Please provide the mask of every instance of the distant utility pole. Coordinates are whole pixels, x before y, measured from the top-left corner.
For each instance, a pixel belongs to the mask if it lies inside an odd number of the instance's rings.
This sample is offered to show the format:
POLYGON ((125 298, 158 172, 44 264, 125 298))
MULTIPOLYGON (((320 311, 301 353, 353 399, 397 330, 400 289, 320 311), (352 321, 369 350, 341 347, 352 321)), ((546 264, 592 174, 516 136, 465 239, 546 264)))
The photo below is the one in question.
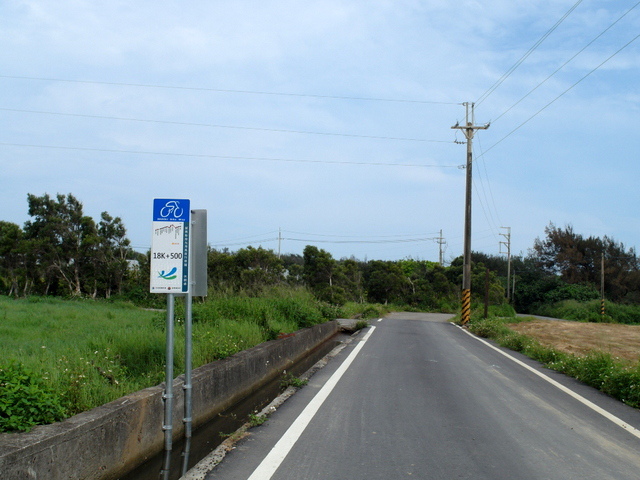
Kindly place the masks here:
POLYGON ((439 245, 439 263, 442 267, 443 265, 443 247, 446 243, 442 235, 442 228, 440 231, 440 235, 436 240, 439 245))
POLYGON ((604 321, 605 311, 605 292, 604 294, 605 286, 605 257, 604 250, 601 257, 601 315, 604 321))
POLYGON ((281 257, 281 248, 282 234, 281 227, 279 227, 278 238, 278 259, 282 258, 281 257))
POLYGON ((502 229, 506 229, 508 233, 500 233, 501 236, 505 237, 505 241, 499 242, 500 246, 500 253, 506 253, 502 251, 502 246, 505 245, 507 250, 506 254, 507 254, 508 269, 507 276, 507 300, 509 303, 511 298, 510 291, 510 282, 511 260, 511 227, 501 227, 502 229))
POLYGON ((471 308, 471 224, 472 202, 472 141, 476 130, 489 128, 489 123, 482 126, 478 126, 474 125, 474 103, 466 102, 462 104, 466 107, 466 125, 461 125, 457 124, 450 128, 461 130, 465 135, 467 142, 466 185, 465 217, 464 238, 464 258, 463 273, 462 306, 461 323, 466 324, 470 320, 471 308))

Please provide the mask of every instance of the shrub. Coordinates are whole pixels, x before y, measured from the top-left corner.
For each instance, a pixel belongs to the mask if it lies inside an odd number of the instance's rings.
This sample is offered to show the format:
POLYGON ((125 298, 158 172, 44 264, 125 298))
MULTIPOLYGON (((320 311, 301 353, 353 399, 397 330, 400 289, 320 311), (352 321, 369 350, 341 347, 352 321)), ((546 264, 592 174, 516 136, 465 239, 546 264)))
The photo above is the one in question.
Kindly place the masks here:
POLYGON ((60 402, 59 397, 56 392, 46 387, 42 381, 32 372, 17 363, 12 363, 0 367, 0 432, 17 431, 28 431, 35 425, 51 423, 63 419, 66 414, 66 409, 60 402))
POLYGON ((504 318, 516 318, 516 312, 512 306, 506 303, 496 305, 489 305, 489 315, 492 316, 504 318))
POLYGON ((523 335, 513 332, 501 338, 500 345, 502 346, 518 352, 522 352, 526 350, 531 344, 531 340, 527 337, 523 335))
POLYGON ((479 336, 487 338, 497 338, 501 336, 508 335, 511 331, 506 326, 503 320, 496 318, 490 318, 486 319, 475 319, 468 325, 471 332, 479 336))
POLYGON ((636 324, 640 323, 640 306, 636 305, 631 305, 617 304, 608 302, 604 305, 606 314, 603 318, 601 314, 601 304, 600 300, 594 300, 586 302, 581 302, 574 300, 565 300, 551 304, 541 305, 531 312, 540 315, 569 320, 588 322, 616 322, 628 324, 636 324))
POLYGON ((640 323, 640 305, 615 304, 607 302, 605 305, 605 310, 608 316, 617 322, 628 324, 636 324, 640 323))
POLYGON ((597 289, 593 285, 585 284, 570 284, 562 283, 556 287, 556 288, 545 293, 543 297, 543 303, 552 303, 565 300, 574 300, 578 302, 589 302, 587 301, 598 299, 600 295, 597 289))

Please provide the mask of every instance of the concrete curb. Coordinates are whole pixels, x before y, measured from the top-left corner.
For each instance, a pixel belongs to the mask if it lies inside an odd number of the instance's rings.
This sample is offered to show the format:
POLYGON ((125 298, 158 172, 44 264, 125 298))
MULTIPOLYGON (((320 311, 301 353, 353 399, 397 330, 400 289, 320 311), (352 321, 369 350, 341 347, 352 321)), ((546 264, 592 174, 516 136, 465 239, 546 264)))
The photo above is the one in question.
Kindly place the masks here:
MULTIPOLYGON (((164 442, 163 425, 163 383, 126 396, 90 411, 75 416, 56 424, 37 427, 28 433, 0 434, 0 470, 3 480, 63 479, 102 480, 115 479, 163 450, 164 442)), ((338 321, 333 321, 298 331, 290 337, 265 343, 227 358, 193 370, 193 423, 196 428, 274 378, 338 332, 338 321)), ((174 439, 183 435, 182 415, 184 407, 183 380, 182 376, 174 380, 174 439)))

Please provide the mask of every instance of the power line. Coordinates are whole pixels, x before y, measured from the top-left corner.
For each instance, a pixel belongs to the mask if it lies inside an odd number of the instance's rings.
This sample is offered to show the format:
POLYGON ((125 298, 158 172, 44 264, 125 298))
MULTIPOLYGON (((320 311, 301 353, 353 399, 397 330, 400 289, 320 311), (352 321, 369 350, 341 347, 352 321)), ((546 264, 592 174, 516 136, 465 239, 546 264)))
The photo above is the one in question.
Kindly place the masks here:
MULTIPOLYGON (((486 162, 482 154, 478 156, 478 160, 481 160, 481 162, 486 180, 487 180, 487 184, 490 196, 492 206, 499 224, 504 223, 500 219, 500 217, 495 201, 489 178, 486 162)), ((481 137, 479 137, 478 142, 481 153, 482 151, 482 144, 481 137)), ((497 223, 495 226, 497 227, 497 223)), ((486 192, 485 195, 486 198, 486 192)), ((487 201, 488 204, 488 198, 487 201)))
POLYGON ((251 160, 275 162, 309 163, 322 164, 356 165, 371 166, 413 167, 424 168, 459 168, 459 165, 412 164, 400 163, 374 162, 364 162, 319 160, 278 158, 242 156, 203 154, 197 154, 174 152, 142 151, 138 150, 111 149, 67 146, 24 144, 4 142, 0 142, 0 146, 6 146, 63 150, 126 154, 167 156, 218 159, 243 160, 251 160))
POLYGON ((219 244, 227 242, 247 241, 248 240, 263 237, 266 235, 270 235, 278 233, 277 231, 270 231, 270 232, 240 237, 217 242, 219 244))
POLYGON ((488 225, 492 230, 497 239, 496 231, 497 233, 497 224, 489 205, 488 200, 484 186, 481 179, 480 180, 481 188, 479 188, 477 183, 474 179, 473 183, 476 193, 486 221, 488 225), (482 197, 484 196, 484 202, 482 197))
POLYGON ((588 43, 580 50, 565 62, 552 73, 510 107, 497 117, 493 122, 494 123, 511 110, 525 99, 562 69, 603 35, 614 26, 640 4, 640 1, 634 5, 621 16, 588 43))
POLYGON ((541 45, 546 38, 573 12, 582 1, 583 0, 578 0, 556 23, 556 24, 547 31, 525 54, 492 85, 488 90, 483 93, 475 103, 478 105, 488 98, 533 52, 537 47, 541 45))
POLYGON ((341 244, 379 244, 402 243, 408 243, 423 242, 432 241, 437 238, 417 238, 407 239, 385 240, 323 240, 311 239, 291 238, 287 238, 283 237, 282 240, 294 241, 301 242, 322 243, 341 244))
POLYGON ((551 105, 560 98, 567 93, 584 80, 610 60, 628 46, 639 38, 640 34, 639 34, 632 39, 614 53, 585 75, 561 93, 531 116, 486 150, 482 155, 484 155, 506 139, 551 105))
MULTIPOLYGON (((439 239, 436 237, 424 237, 419 234, 373 235, 375 236, 350 235, 320 234, 282 230, 278 233, 286 233, 310 237, 335 238, 333 239, 295 238, 287 237, 263 238, 259 240, 255 240, 256 237, 263 237, 270 234, 279 232, 269 232, 262 234, 247 236, 224 241, 219 241, 210 244, 215 245, 223 245, 227 246, 251 243, 275 241, 279 239, 293 241, 315 243, 330 243, 341 244, 345 243, 364 244, 406 243, 431 241, 439 239)), ((438 232, 427 234, 428 235, 437 235, 438 232)))
POLYGON ((203 87, 191 87, 170 85, 148 84, 121 82, 113 82, 56 78, 24 76, 8 75, 0 75, 0 78, 41 81, 47 81, 82 84, 90 84, 133 87, 180 90, 191 91, 201 91, 226 93, 277 96, 310 98, 344 100, 372 101, 383 102, 426 104, 458 105, 461 103, 455 102, 450 102, 423 100, 370 97, 309 94, 282 92, 226 89, 203 87))
MULTIPOLYGON (((324 234, 320 234, 282 230, 282 232, 287 233, 300 235, 315 236, 324 237, 347 238, 356 238, 360 239, 364 238, 369 239, 378 238, 376 239, 390 238, 411 237, 415 237, 419 235, 425 235, 425 233, 419 234, 407 234, 385 235, 366 236, 358 235, 346 235, 324 234)), ((434 235, 439 232, 432 232, 430 233, 426 233, 426 235, 434 235)))
POLYGON ((191 122, 184 122, 150 119, 146 119, 88 114, 67 113, 59 112, 7 108, 0 107, 0 111, 37 114, 83 118, 138 122, 168 125, 190 126, 216 128, 285 133, 330 136, 337 136, 355 138, 407 141, 441 143, 455 143, 450 140, 433 140, 414 138, 382 136, 340 133, 309 131, 282 129, 215 124, 191 122))
MULTIPOLYGON (((492 218, 491 213, 490 211, 488 216, 487 211, 487 209, 485 209, 485 206, 477 184, 474 179, 473 184, 473 185, 476 191, 476 195, 478 199, 485 218, 489 227, 491 228, 493 233, 495 226, 495 221, 493 221, 493 216, 492 218), (491 215, 491 219, 489 218, 491 215)), ((485 196, 485 200, 486 202, 486 198, 485 196)), ((496 235, 494 232, 494 236, 496 235)))
POLYGON ((277 241, 279 239, 277 238, 269 238, 259 239, 248 242, 249 241, 241 242, 234 242, 230 243, 226 242, 222 242, 210 243, 211 246, 216 247, 220 247, 241 246, 245 246, 253 244, 259 244, 277 241))

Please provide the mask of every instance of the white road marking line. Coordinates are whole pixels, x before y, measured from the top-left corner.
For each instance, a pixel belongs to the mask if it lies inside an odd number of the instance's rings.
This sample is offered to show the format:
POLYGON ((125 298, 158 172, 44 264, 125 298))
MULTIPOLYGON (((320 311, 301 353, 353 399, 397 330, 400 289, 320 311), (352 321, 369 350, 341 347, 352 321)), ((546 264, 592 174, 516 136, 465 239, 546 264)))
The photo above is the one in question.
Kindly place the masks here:
POLYGON ((372 326, 359 343, 355 347, 347 358, 330 378, 302 412, 252 474, 248 480, 269 480, 286 457, 319 409, 358 354, 376 327, 372 326))
POLYGON ((384 319, 380 318, 379 317, 378 322, 380 322, 384 319))
POLYGON ((636 437, 640 439, 640 431, 609 412, 556 381, 523 362, 510 355, 481 338, 474 335, 461 327, 458 327, 467 334, 498 352, 519 365, 525 368, 572 397, 593 410, 620 427, 624 429, 636 437))

